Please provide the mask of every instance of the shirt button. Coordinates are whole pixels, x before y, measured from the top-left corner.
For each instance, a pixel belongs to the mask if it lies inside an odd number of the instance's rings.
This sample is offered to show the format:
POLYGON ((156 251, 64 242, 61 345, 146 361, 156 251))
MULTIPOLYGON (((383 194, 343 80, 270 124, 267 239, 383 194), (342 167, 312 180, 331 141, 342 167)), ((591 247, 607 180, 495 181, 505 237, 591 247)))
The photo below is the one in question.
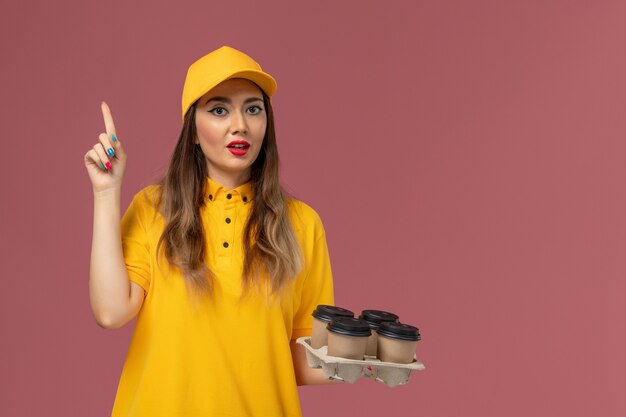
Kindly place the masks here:
POLYGON ((224 242, 223 244, 224 248, 228 248, 229 246, 228 242, 224 242))
POLYGON ((226 197, 228 198, 226 199, 231 199, 232 197, 233 196, 229 193, 229 195, 228 193, 226 197))
POLYGON ((225 221, 228 225, 229 224, 231 223, 231 219, 230 218, 226 218, 225 221))
POLYGON ((245 195, 243 198, 244 203, 245 202, 247 202, 247 198, 245 195))

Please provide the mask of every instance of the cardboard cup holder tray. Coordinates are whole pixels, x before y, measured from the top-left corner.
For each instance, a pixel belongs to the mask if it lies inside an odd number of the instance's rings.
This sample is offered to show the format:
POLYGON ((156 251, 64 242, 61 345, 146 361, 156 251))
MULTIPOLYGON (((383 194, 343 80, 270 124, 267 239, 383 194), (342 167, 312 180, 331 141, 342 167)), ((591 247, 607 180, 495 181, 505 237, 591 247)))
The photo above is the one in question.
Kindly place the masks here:
POLYGON ((425 366, 416 357, 410 364, 402 364, 387 362, 383 362, 376 358, 371 356, 365 356, 365 360, 354 360, 331 356, 327 355, 327 345, 317 349, 312 348, 311 344, 310 337, 300 337, 295 342, 305 347, 309 367, 314 368, 322 368, 326 377, 330 379, 339 379, 349 383, 353 383, 362 376, 370 377, 391 387, 407 383, 412 372, 424 370, 425 366))

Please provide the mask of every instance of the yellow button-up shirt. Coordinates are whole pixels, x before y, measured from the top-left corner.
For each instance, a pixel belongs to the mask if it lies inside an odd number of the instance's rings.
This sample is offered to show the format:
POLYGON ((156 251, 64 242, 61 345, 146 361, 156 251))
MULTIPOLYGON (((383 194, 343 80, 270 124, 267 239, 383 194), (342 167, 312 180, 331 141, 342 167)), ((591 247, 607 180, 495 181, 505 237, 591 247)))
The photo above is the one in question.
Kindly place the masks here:
POLYGON ((257 293, 241 299, 241 276, 243 265, 242 235, 254 198, 250 183, 229 191, 208 178, 206 190, 206 204, 201 211, 207 246, 206 262, 216 276, 215 295, 195 305, 189 301, 182 273, 169 265, 161 253, 157 266, 156 246, 165 224, 153 203, 157 186, 147 187, 136 195, 122 220, 122 237, 125 260, 130 279, 145 289, 146 297, 138 315, 132 341, 121 377, 112 416, 180 417, 207 416, 301 416, 289 341, 311 333, 313 311, 318 304, 333 304, 333 282, 324 229, 318 214, 304 202, 289 200, 289 217, 304 256, 304 268, 277 298, 269 298, 257 293))

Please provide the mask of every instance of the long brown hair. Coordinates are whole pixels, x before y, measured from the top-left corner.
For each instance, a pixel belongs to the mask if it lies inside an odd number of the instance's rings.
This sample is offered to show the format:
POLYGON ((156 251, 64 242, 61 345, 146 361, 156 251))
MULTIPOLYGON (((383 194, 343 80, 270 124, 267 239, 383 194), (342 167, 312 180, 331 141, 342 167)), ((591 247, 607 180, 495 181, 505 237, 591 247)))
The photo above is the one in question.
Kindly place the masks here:
MULTIPOLYGON (((288 211, 289 199, 279 183, 279 159, 275 133, 273 112, 269 98, 261 88, 267 119, 266 131, 260 152, 251 167, 251 181, 254 193, 251 211, 244 229, 243 238, 244 258, 242 286, 244 296, 256 285, 268 284, 271 294, 277 294, 302 269, 303 260, 299 245, 289 220, 288 211), (267 282, 262 281, 267 276, 267 282)), ((205 187, 208 174, 206 160, 200 146, 195 144, 197 134, 195 120, 196 102, 186 113, 182 129, 166 173, 162 180, 157 204, 166 224, 157 246, 157 254, 162 246, 168 262, 181 270, 188 286, 198 294, 213 295, 215 276, 204 260, 207 248, 200 210, 205 204, 205 187)))

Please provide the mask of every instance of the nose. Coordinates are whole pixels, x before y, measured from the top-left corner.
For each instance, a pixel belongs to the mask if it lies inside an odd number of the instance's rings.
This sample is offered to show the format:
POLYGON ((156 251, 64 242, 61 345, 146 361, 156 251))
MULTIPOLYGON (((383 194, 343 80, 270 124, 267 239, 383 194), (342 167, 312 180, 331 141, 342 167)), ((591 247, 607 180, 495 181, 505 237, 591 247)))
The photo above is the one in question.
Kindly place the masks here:
POLYGON ((239 110, 231 112, 231 134, 235 135, 238 133, 243 134, 247 133, 247 122, 244 114, 239 110))

